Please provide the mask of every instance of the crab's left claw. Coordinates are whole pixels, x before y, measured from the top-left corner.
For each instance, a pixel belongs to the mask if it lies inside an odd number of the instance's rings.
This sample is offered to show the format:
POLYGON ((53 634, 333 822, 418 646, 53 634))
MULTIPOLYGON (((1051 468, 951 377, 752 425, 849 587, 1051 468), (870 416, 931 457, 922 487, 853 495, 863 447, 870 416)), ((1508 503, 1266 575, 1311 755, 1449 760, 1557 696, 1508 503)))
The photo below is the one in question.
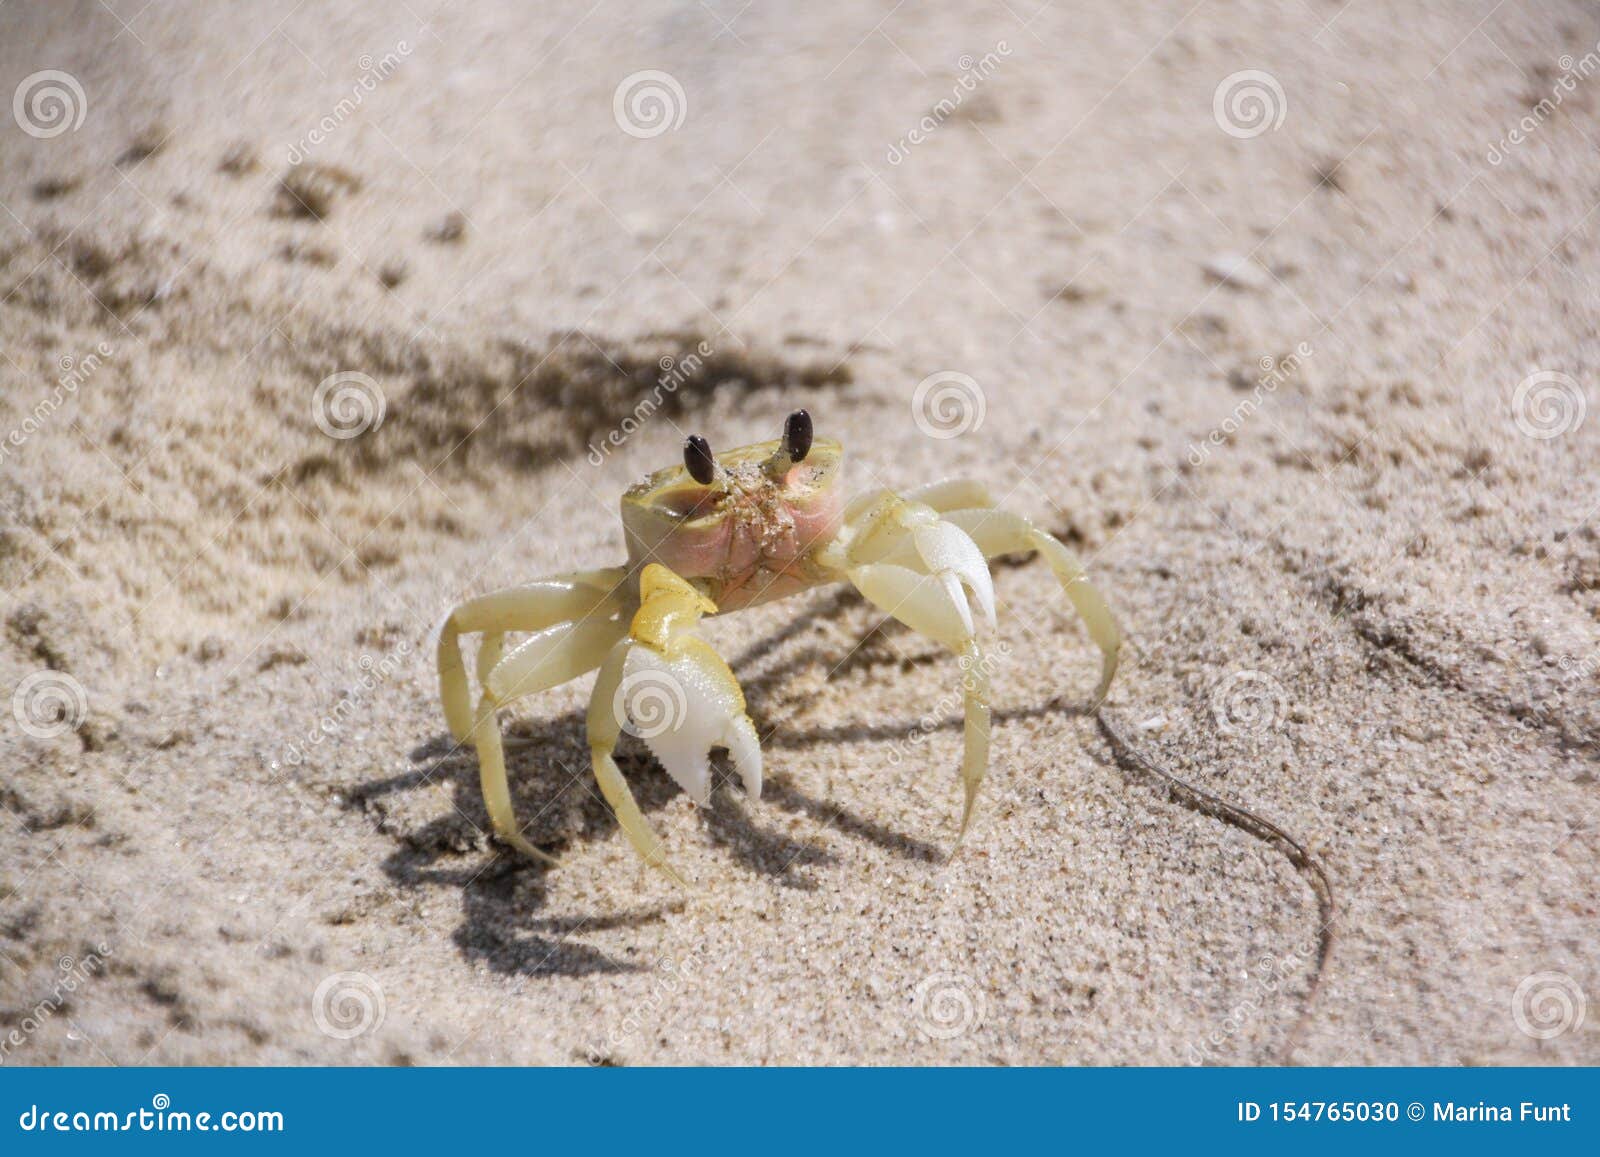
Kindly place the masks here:
POLYGON ((935 576, 922 574, 892 563, 874 563, 850 569, 848 578, 868 600, 915 631, 943 643, 960 657, 964 714, 964 732, 961 774, 964 790, 964 802, 957 846, 963 840, 972 820, 979 790, 987 769, 991 722, 989 663, 973 633, 970 617, 961 614, 962 605, 935 576))
POLYGON ((984 553, 964 529, 943 519, 938 511, 921 502, 907 501, 888 493, 878 508, 866 514, 862 530, 850 553, 854 565, 884 563, 929 574, 942 586, 967 636, 974 634, 974 624, 967 597, 968 593, 991 630, 996 626, 996 606, 992 579, 984 553))
POLYGON ((745 710, 744 696, 728 664, 694 632, 698 619, 717 608, 687 582, 662 565, 649 564, 641 574, 641 607, 634 617, 628 637, 614 647, 601 668, 588 709, 588 735, 596 777, 622 828, 644 859, 684 884, 684 880, 667 863, 659 840, 642 815, 613 758, 616 741, 624 730, 641 738, 673 778, 698 805, 708 805, 712 786, 708 754, 714 746, 728 749, 748 795, 758 799, 763 784, 759 738, 745 710))

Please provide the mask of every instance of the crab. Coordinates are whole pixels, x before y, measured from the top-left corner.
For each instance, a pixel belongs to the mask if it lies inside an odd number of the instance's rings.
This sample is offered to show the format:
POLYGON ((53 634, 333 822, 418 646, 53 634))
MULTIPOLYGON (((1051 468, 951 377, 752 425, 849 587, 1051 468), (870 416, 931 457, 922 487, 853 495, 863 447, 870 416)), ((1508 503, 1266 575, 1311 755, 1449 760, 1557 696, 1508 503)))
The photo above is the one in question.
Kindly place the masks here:
POLYGON ((761 745, 737 678, 697 630, 703 617, 740 610, 844 581, 890 617, 945 646, 960 659, 965 743, 960 772, 964 793, 957 848, 968 830, 986 771, 990 741, 989 673, 980 636, 997 628, 989 557, 1037 552, 1045 558, 1102 656, 1094 703, 1102 702, 1116 672, 1121 635, 1112 614, 1067 546, 1026 517, 997 508, 980 482, 950 478, 901 493, 878 487, 845 502, 840 485, 845 452, 838 441, 816 438, 807 410, 789 415, 781 438, 716 454, 699 434, 685 440, 683 464, 663 468, 627 489, 620 502, 629 560, 621 566, 564 574, 474 597, 453 608, 438 630, 437 657, 444 713, 455 742, 476 747, 483 795, 494 836, 530 858, 558 862, 523 836, 514 816, 497 713, 506 704, 598 670, 587 710, 587 738, 595 777, 621 828, 644 861, 682 884, 617 765, 613 754, 624 731, 637 736, 697 806, 711 802, 710 750, 725 748, 748 796, 759 799, 763 772, 761 745), (474 704, 459 639, 470 632, 482 634, 475 667, 480 690, 474 704), (531 636, 507 650, 506 635, 529 632, 531 636))

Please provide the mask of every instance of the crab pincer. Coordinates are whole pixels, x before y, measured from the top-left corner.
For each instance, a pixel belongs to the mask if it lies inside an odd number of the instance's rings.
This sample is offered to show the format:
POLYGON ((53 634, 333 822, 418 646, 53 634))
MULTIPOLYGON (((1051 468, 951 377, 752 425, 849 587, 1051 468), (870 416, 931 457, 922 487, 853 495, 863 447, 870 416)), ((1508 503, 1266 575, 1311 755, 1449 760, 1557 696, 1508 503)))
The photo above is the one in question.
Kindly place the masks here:
POLYGON ((659 839, 649 826, 614 761, 615 744, 624 731, 641 738, 669 774, 698 806, 708 806, 711 792, 710 750, 718 746, 728 749, 748 795, 759 798, 763 781, 759 741, 739 684, 724 660, 695 631, 702 614, 715 613, 716 605, 665 566, 653 562, 644 568, 640 581, 641 606, 634 615, 628 636, 614 645, 601 666, 590 701, 587 726, 594 771, 602 792, 636 850, 647 861, 683 884, 683 879, 667 862, 659 839))

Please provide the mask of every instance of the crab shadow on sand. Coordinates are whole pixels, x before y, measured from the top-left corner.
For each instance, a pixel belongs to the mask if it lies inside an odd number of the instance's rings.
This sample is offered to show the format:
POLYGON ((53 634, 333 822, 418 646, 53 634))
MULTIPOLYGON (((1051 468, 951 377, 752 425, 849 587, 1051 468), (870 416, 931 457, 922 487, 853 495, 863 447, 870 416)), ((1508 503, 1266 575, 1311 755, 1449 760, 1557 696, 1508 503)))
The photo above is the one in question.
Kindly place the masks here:
MULTIPOLYGON (((395 832, 398 846, 382 865, 388 877, 405 890, 440 885, 461 889, 465 918, 453 937, 463 956, 503 973, 545 977, 643 970, 645 965, 623 961, 578 941, 574 934, 648 925, 660 920, 681 902, 592 916, 539 917, 548 899, 550 866, 496 847, 487 863, 482 852, 488 824, 480 793, 476 755, 441 733, 411 752, 414 770, 362 784, 351 796, 349 806, 368 809, 385 797, 427 789, 449 792, 451 810, 416 829, 395 832)), ((616 821, 592 780, 583 711, 573 710, 553 719, 522 719, 504 724, 509 774, 516 811, 528 840, 558 856, 580 842, 621 839, 616 821)), ((803 615, 755 643, 731 663, 746 691, 752 716, 767 751, 902 740, 930 730, 927 720, 917 719, 796 731, 780 722, 784 687, 795 674, 819 663, 838 674, 860 659, 836 665, 817 646, 791 645, 813 615, 803 615), (753 676, 746 672, 787 648, 780 660, 753 676)), ((778 886, 808 891, 818 886, 806 870, 836 862, 835 854, 761 821, 757 808, 731 787, 725 760, 713 759, 718 783, 713 806, 695 810, 704 831, 739 869, 769 878, 778 886)), ((936 865, 946 861, 948 849, 891 828, 831 800, 808 794, 780 773, 766 780, 760 806, 805 816, 846 836, 911 860, 936 865)), ((639 742, 625 740, 616 757, 645 814, 661 811, 680 791, 639 742)), ((1048 714, 1082 714, 1083 708, 1055 701, 995 715, 995 721, 1048 714)), ((840 591, 817 609, 826 614, 865 604, 854 592, 840 591)), ((960 712, 931 723, 933 731, 960 731, 960 712)), ((914 664, 944 662, 949 656, 934 652, 908 660, 914 664)), ((903 630, 895 624, 878 624, 869 634, 903 630)))

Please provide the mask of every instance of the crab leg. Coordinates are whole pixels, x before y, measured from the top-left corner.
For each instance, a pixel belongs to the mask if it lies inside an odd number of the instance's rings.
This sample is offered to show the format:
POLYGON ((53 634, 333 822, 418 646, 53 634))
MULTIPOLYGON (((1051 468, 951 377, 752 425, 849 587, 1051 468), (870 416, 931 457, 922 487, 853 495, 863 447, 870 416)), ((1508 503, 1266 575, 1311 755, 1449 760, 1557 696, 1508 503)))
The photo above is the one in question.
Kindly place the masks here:
POLYGON ((957 509, 978 508, 991 508, 995 506, 987 485, 977 480, 958 478, 947 478, 909 490, 904 496, 907 500, 921 502, 940 512, 957 509))
POLYGON ((1036 551, 1045 558, 1102 654, 1102 672, 1094 697, 1096 707, 1103 702, 1117 669, 1121 640, 1121 632, 1105 601, 1088 579, 1079 561, 1065 545, 1024 516, 998 509, 966 509, 946 511, 942 518, 970 535, 986 557, 1036 551))
POLYGON ((608 568, 566 575, 497 591, 465 602, 454 609, 439 628, 437 659, 444 711, 452 736, 457 743, 466 743, 474 725, 475 716, 458 638, 461 633, 486 632, 478 667, 480 681, 498 658, 504 632, 540 630, 561 622, 597 614, 607 617, 619 611, 627 572, 625 568, 608 568))
POLYGON ((1102 674, 1095 693, 1095 704, 1103 701, 1116 670, 1121 636, 1111 613, 1066 546, 1026 518, 993 508, 986 489, 980 484, 955 478, 922 487, 903 498, 885 490, 860 497, 846 511, 849 539, 845 552, 847 575, 864 596, 897 619, 952 648, 962 659, 965 718, 962 776, 966 794, 961 831, 965 835, 986 768, 989 739, 988 669, 965 597, 969 591, 992 626, 994 621, 994 599, 986 559, 1003 553, 1038 552, 1045 557, 1102 653, 1102 674))
POLYGON ((961 528, 945 521, 930 502, 984 500, 988 495, 980 485, 955 480, 921 488, 911 500, 884 490, 857 500, 846 511, 849 538, 845 553, 846 576, 867 599, 917 632, 941 642, 958 655, 963 670, 964 748, 961 775, 965 795, 958 845, 968 829, 987 766, 991 725, 988 666, 968 603, 969 593, 992 630, 995 622, 994 592, 986 558, 978 545, 961 528))
POLYGON ((988 665, 982 648, 974 636, 970 615, 963 615, 947 587, 932 576, 891 563, 874 563, 850 569, 848 578, 867 599, 915 631, 943 643, 960 657, 964 708, 963 757, 961 775, 965 797, 957 847, 967 832, 987 766, 991 724, 988 665))
POLYGON ((614 752, 622 727, 613 706, 624 678, 624 668, 630 644, 625 640, 616 644, 602 665, 590 700, 587 728, 593 769, 598 785, 624 833, 640 856, 651 866, 659 868, 675 882, 687 888, 687 882, 668 862, 660 839, 643 815, 632 792, 614 760, 614 752))
POLYGON ((701 617, 717 607, 688 582, 663 565, 651 563, 641 573, 639 609, 633 617, 628 636, 611 648, 603 663, 590 700, 587 727, 594 772, 602 792, 631 843, 649 865, 660 868, 680 885, 686 882, 668 863, 660 840, 645 819, 614 760, 615 745, 624 729, 638 736, 697 805, 709 804, 711 785, 708 751, 717 746, 728 748, 748 795, 759 798, 762 781, 761 753, 754 725, 746 714, 744 695, 727 663, 694 632, 701 617))
POLYGON ((501 637, 496 633, 485 640, 484 649, 493 652, 497 661, 483 676, 483 690, 469 736, 478 753, 481 785, 492 828, 498 837, 526 855, 555 864, 556 860, 527 841, 516 824, 508 785, 503 742, 495 712, 508 701, 562 684, 600 665, 624 629, 620 622, 602 617, 558 624, 539 632, 500 659, 501 637))
POLYGON ((478 751, 481 787, 494 834, 524 854, 554 863, 554 859, 525 840, 516 824, 507 779, 503 743, 495 714, 500 706, 512 699, 557 685, 596 667, 624 629, 617 617, 626 606, 623 567, 564 576, 488 594, 456 607, 440 627, 437 653, 442 696, 452 736, 460 743, 472 742, 478 751), (459 644, 461 632, 485 632, 476 663, 483 694, 474 710, 459 644), (539 632, 505 656, 504 637, 507 631, 539 632))
MULTIPOLYGON (((937 483, 909 492, 936 512, 940 521, 972 541, 985 558, 1008 554, 1037 552, 1044 556, 1102 654, 1102 673, 1093 698, 1096 707, 1104 700, 1117 669, 1122 634, 1103 598, 1089 581, 1080 562, 1063 543, 1025 517, 989 505, 985 488, 979 483, 956 479, 937 483), (978 505, 963 508, 955 504, 976 501, 978 505)), ((937 574, 936 560, 903 540, 885 546, 884 530, 909 519, 905 513, 885 516, 870 504, 860 504, 860 527, 851 554, 852 559, 867 557, 937 574)), ((877 502, 888 510, 896 499, 886 490, 877 496, 877 502)), ((903 506, 915 511, 920 502, 906 501, 903 506)))

